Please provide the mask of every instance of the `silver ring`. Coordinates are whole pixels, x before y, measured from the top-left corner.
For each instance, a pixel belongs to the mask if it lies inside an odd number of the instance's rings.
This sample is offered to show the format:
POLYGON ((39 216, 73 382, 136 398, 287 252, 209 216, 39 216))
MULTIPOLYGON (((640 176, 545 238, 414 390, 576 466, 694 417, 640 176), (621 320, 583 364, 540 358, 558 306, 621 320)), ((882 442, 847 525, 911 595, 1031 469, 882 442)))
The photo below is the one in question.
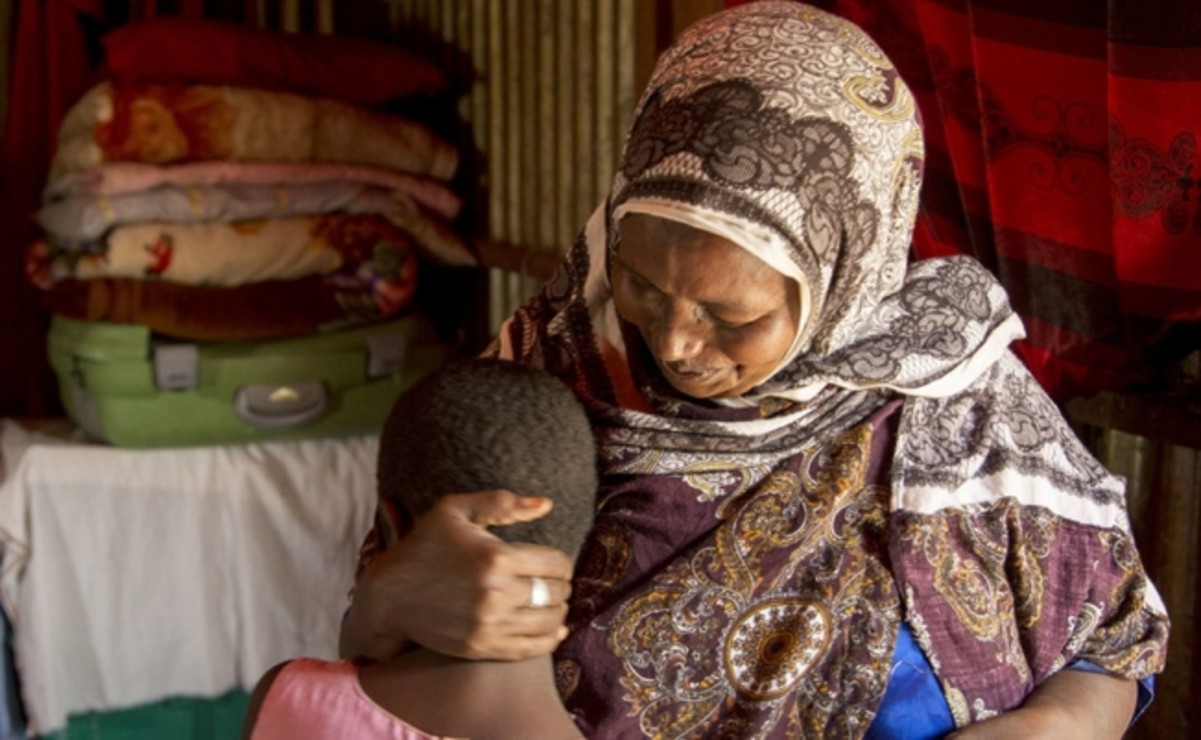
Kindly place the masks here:
POLYGON ((539 577, 530 577, 531 584, 529 600, 529 606, 532 608, 544 608, 550 605, 550 591, 547 582, 543 579, 539 577))

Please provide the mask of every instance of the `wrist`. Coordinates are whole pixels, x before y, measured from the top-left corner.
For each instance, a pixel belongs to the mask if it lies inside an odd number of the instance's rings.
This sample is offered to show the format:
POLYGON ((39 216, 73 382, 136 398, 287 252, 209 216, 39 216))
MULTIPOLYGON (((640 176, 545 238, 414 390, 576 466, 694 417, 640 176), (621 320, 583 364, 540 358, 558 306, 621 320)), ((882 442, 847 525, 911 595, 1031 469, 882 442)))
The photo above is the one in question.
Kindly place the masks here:
MULTIPOLYGON (((361 598, 362 627, 373 648, 372 652, 375 659, 383 659, 399 652, 409 643, 406 630, 400 620, 406 609, 398 608, 395 598, 381 598, 381 589, 387 596, 396 594, 395 587, 385 590, 382 585, 377 587, 376 580, 382 569, 368 568, 360 580, 361 588, 356 596, 356 601, 361 598)), ((395 578, 396 573, 392 572, 391 577, 395 578)))
POLYGON ((339 652, 341 656, 358 664, 363 664, 383 660, 404 651, 411 643, 395 620, 398 610, 377 597, 378 588, 375 583, 375 568, 368 566, 361 573, 351 595, 351 604, 343 620, 339 643, 339 652))

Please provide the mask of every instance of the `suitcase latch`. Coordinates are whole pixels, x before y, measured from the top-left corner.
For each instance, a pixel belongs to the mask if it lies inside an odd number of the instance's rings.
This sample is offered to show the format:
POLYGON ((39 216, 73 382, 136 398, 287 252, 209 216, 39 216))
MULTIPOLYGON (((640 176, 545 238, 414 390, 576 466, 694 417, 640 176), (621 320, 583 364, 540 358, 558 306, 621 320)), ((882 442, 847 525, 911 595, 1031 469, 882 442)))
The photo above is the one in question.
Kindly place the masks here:
POLYGON ((367 376, 372 379, 388 376, 400 372, 403 368, 406 350, 405 336, 400 333, 381 333, 367 337, 368 350, 367 376))
POLYGON ((198 386, 198 347, 193 344, 166 344, 154 347, 154 367, 156 387, 161 390, 170 391, 192 390, 198 386))

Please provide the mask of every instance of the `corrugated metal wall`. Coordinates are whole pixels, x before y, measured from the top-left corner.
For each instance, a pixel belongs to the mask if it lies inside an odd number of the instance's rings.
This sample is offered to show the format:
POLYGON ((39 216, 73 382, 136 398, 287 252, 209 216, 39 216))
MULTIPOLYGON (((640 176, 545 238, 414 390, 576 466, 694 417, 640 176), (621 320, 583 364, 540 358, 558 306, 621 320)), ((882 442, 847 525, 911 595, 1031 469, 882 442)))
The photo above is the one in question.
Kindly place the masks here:
POLYGON ((1196 737, 1197 728, 1201 728, 1201 711, 1196 702, 1197 691, 1201 691, 1201 655, 1197 652, 1201 643, 1201 570, 1197 555, 1201 554, 1201 450, 1179 445, 1166 444, 1113 429, 1103 430, 1097 439, 1099 460, 1111 471, 1128 479, 1127 493, 1133 527, 1142 558, 1166 604, 1172 622, 1167 665, 1156 686, 1157 697, 1145 716, 1132 728, 1129 738, 1170 738, 1196 737))
POLYGON ((1132 526, 1142 559, 1164 600, 1172 622, 1167 665, 1156 686, 1156 700, 1126 736, 1132 740, 1196 737, 1201 726, 1201 709, 1195 699, 1201 691, 1201 583, 1201 353, 1195 353, 1181 363, 1171 391, 1153 396, 1101 394, 1091 399, 1076 399, 1068 404, 1068 416, 1076 423, 1081 435, 1108 470, 1127 479, 1127 496, 1132 526))
MULTIPOLYGON (((608 189, 637 91, 635 77, 637 25, 635 0, 388 0, 392 37, 430 58, 442 61, 449 77, 466 83, 458 114, 468 123, 481 166, 476 174, 481 201, 476 209, 482 219, 476 231, 497 242, 552 252, 564 251, 608 189)), ((525 275, 518 269, 494 270, 490 278, 490 323, 494 325, 535 290, 540 280, 525 275)))

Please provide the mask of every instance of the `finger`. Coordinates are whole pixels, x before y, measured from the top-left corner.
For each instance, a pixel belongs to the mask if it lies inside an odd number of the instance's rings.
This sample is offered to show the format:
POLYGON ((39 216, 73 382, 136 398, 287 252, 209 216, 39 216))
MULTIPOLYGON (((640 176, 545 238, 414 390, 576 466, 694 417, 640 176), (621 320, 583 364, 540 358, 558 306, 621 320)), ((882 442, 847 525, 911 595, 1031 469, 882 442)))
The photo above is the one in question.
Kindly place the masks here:
POLYGON ((478 655, 474 654, 470 648, 457 657, 471 659, 479 659, 483 657, 490 659, 509 661, 520 661, 551 654, 561 641, 560 635, 557 633, 548 635, 528 636, 515 636, 507 639, 502 647, 478 655))
POLYGON ((568 609, 566 604, 561 603, 543 607, 532 607, 526 606, 511 612, 505 619, 503 634, 518 637, 539 637, 558 634, 564 623, 568 609))
POLYGON ((567 629, 564 624, 568 609, 565 603, 546 607, 534 608, 526 607, 512 612, 506 621, 504 632, 508 639, 521 638, 552 638, 559 642, 567 635, 567 629))
POLYGON ((570 581, 557 579, 543 578, 541 580, 546 589, 546 600, 540 608, 531 604, 533 592, 533 580, 529 578, 521 578, 514 581, 514 585, 508 592, 510 603, 517 606, 535 609, 544 609, 549 606, 557 608, 566 605, 571 593, 570 581))
POLYGON ((567 610, 566 605, 560 605, 536 609, 524 608, 508 609, 502 618, 486 631, 478 631, 461 643, 451 645, 448 650, 439 650, 460 657, 477 659, 508 660, 544 654, 552 649, 567 635, 563 623, 567 610), (543 652, 529 652, 539 649, 543 652))
POLYGON ((524 496, 502 489, 444 496, 436 506, 447 513, 482 526, 504 525, 534 520, 548 514, 554 503, 548 498, 533 496, 524 496))
POLYGON ((549 546, 515 542, 509 544, 505 551, 504 571, 514 575, 526 577, 539 577, 550 580, 570 581, 574 570, 573 561, 566 553, 549 546))

